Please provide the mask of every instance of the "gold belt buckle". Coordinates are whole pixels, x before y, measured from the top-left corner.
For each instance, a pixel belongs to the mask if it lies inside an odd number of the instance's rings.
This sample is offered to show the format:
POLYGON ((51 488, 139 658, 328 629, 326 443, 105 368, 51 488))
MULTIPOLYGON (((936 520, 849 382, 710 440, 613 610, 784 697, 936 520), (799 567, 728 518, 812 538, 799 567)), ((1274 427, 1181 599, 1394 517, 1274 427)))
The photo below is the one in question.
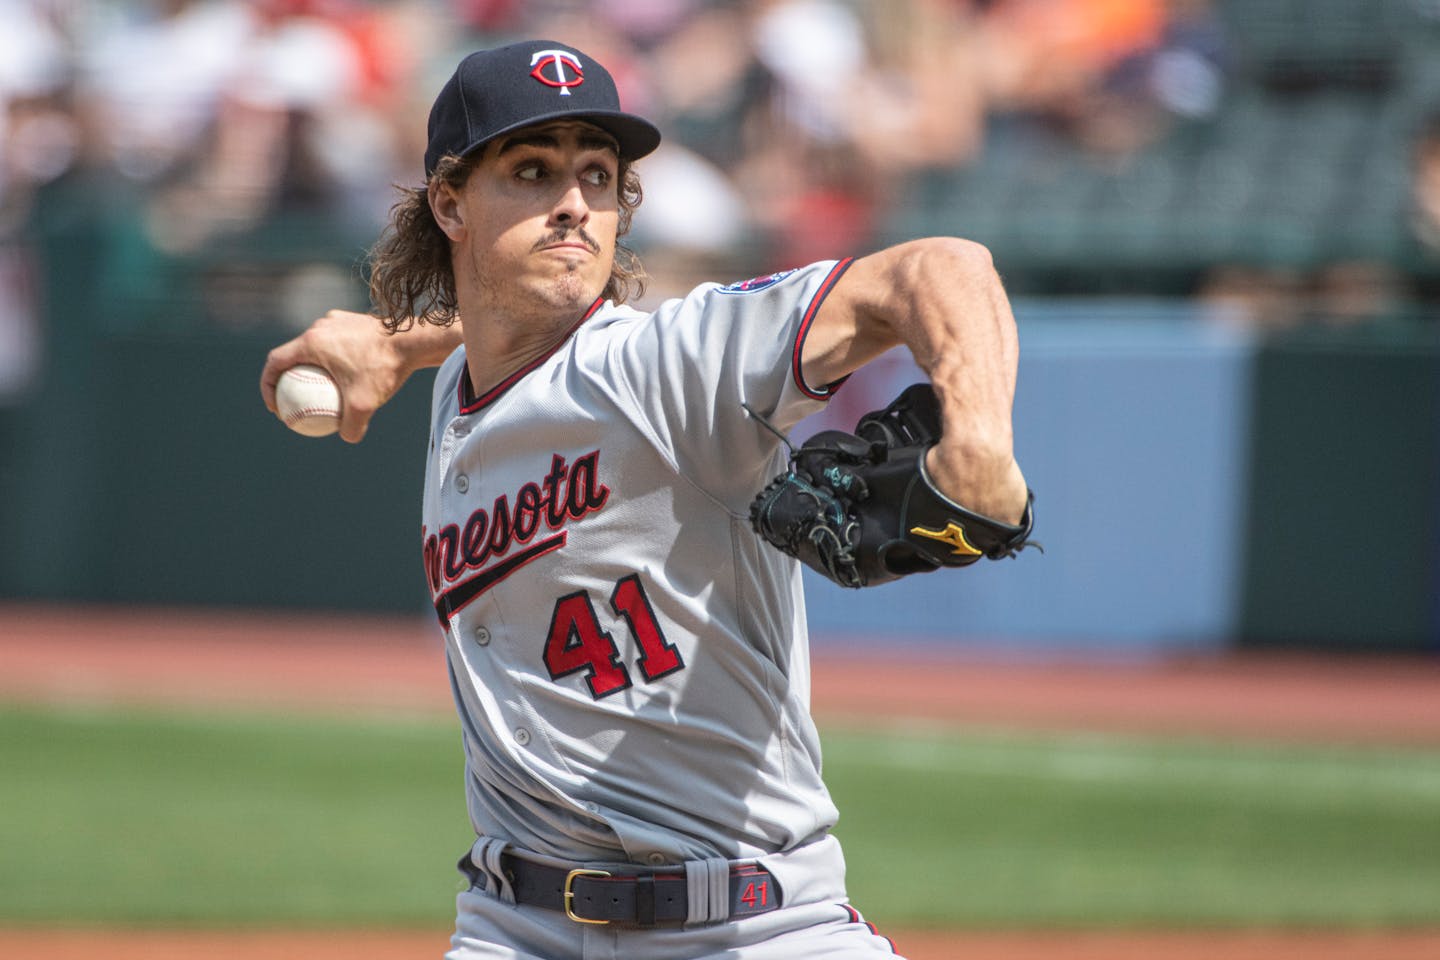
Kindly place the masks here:
POLYGON ((611 922, 604 919, 590 919, 579 916, 573 910, 574 893, 572 887, 576 878, 581 876, 598 877, 608 877, 612 875, 608 872, 599 870, 583 869, 574 869, 567 874, 564 885, 564 907, 567 918, 579 923, 605 925, 611 922))

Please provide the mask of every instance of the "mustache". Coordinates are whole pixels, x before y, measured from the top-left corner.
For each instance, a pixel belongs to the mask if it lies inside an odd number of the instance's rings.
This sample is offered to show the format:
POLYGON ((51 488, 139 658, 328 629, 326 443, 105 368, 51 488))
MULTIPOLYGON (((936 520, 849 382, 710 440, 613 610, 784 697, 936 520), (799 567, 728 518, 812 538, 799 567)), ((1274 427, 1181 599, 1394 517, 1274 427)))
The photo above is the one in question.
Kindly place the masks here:
POLYGON ((553 244, 577 239, 598 256, 601 250, 600 244, 581 227, 561 227, 550 232, 535 243, 532 249, 536 251, 553 244))

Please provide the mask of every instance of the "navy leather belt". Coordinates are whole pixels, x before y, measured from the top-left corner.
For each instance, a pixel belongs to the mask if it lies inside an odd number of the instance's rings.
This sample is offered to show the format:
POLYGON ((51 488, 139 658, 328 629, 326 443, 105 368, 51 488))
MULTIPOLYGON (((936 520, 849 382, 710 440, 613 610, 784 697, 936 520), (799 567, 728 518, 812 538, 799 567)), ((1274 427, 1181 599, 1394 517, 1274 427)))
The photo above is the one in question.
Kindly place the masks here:
MULTIPOLYGON (((514 890, 517 903, 564 912, 573 922, 648 927, 664 923, 683 923, 689 918, 691 906, 689 880, 684 872, 645 871, 625 874, 582 868, 572 869, 550 866, 507 854, 500 858, 501 867, 514 890)), ((769 871, 756 863, 732 864, 728 874, 729 914, 731 918, 767 913, 780 907, 780 891, 769 871)), ((483 885, 484 874, 466 858, 460 865, 474 884, 483 885)))

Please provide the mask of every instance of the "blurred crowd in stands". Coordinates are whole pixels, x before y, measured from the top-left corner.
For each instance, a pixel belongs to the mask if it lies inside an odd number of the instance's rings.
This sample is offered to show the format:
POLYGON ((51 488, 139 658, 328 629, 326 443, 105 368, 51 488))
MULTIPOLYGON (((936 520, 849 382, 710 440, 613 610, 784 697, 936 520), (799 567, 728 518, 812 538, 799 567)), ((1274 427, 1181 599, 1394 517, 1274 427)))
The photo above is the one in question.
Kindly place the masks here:
MULTIPOLYGON (((1210 115, 1223 105, 1230 62, 1225 32, 1210 0, 401 0, 0 0, 0 285, 15 290, 26 283, 15 245, 48 217, 46 187, 74 177, 99 185, 97 193, 129 208, 145 241, 161 254, 183 257, 279 218, 319 217, 363 249, 383 223, 396 183, 417 183, 428 102, 465 51, 525 36, 549 37, 594 54, 613 70, 626 106, 655 120, 667 136, 663 148, 640 166, 647 196, 632 239, 652 274, 651 300, 702 279, 730 279, 874 247, 917 175, 969 165, 996 122, 1031 124, 1080 147, 1100 165, 1121 165, 1178 123, 1210 115)), ((1417 231, 1440 251, 1440 145, 1418 149, 1417 231)))

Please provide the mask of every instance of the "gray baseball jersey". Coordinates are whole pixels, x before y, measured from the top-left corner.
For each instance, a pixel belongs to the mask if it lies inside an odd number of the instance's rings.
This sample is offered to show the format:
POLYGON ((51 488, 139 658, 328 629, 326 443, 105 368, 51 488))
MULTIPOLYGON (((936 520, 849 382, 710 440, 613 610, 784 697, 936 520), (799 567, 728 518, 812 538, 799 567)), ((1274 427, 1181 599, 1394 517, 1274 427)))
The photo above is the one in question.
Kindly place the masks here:
POLYGON ((450 671, 464 736, 468 811, 477 834, 565 860, 668 864, 708 858, 741 859, 787 850, 827 833, 837 814, 821 778, 819 741, 809 713, 808 641, 799 564, 756 538, 747 519, 750 500, 785 463, 783 446, 741 407, 746 403, 784 431, 823 405, 826 389, 805 383, 798 362, 810 322, 849 261, 833 261, 729 286, 706 284, 650 313, 599 302, 555 349, 479 397, 471 389, 462 348, 445 361, 436 379, 423 511, 424 564, 438 615, 446 629, 450 671))

